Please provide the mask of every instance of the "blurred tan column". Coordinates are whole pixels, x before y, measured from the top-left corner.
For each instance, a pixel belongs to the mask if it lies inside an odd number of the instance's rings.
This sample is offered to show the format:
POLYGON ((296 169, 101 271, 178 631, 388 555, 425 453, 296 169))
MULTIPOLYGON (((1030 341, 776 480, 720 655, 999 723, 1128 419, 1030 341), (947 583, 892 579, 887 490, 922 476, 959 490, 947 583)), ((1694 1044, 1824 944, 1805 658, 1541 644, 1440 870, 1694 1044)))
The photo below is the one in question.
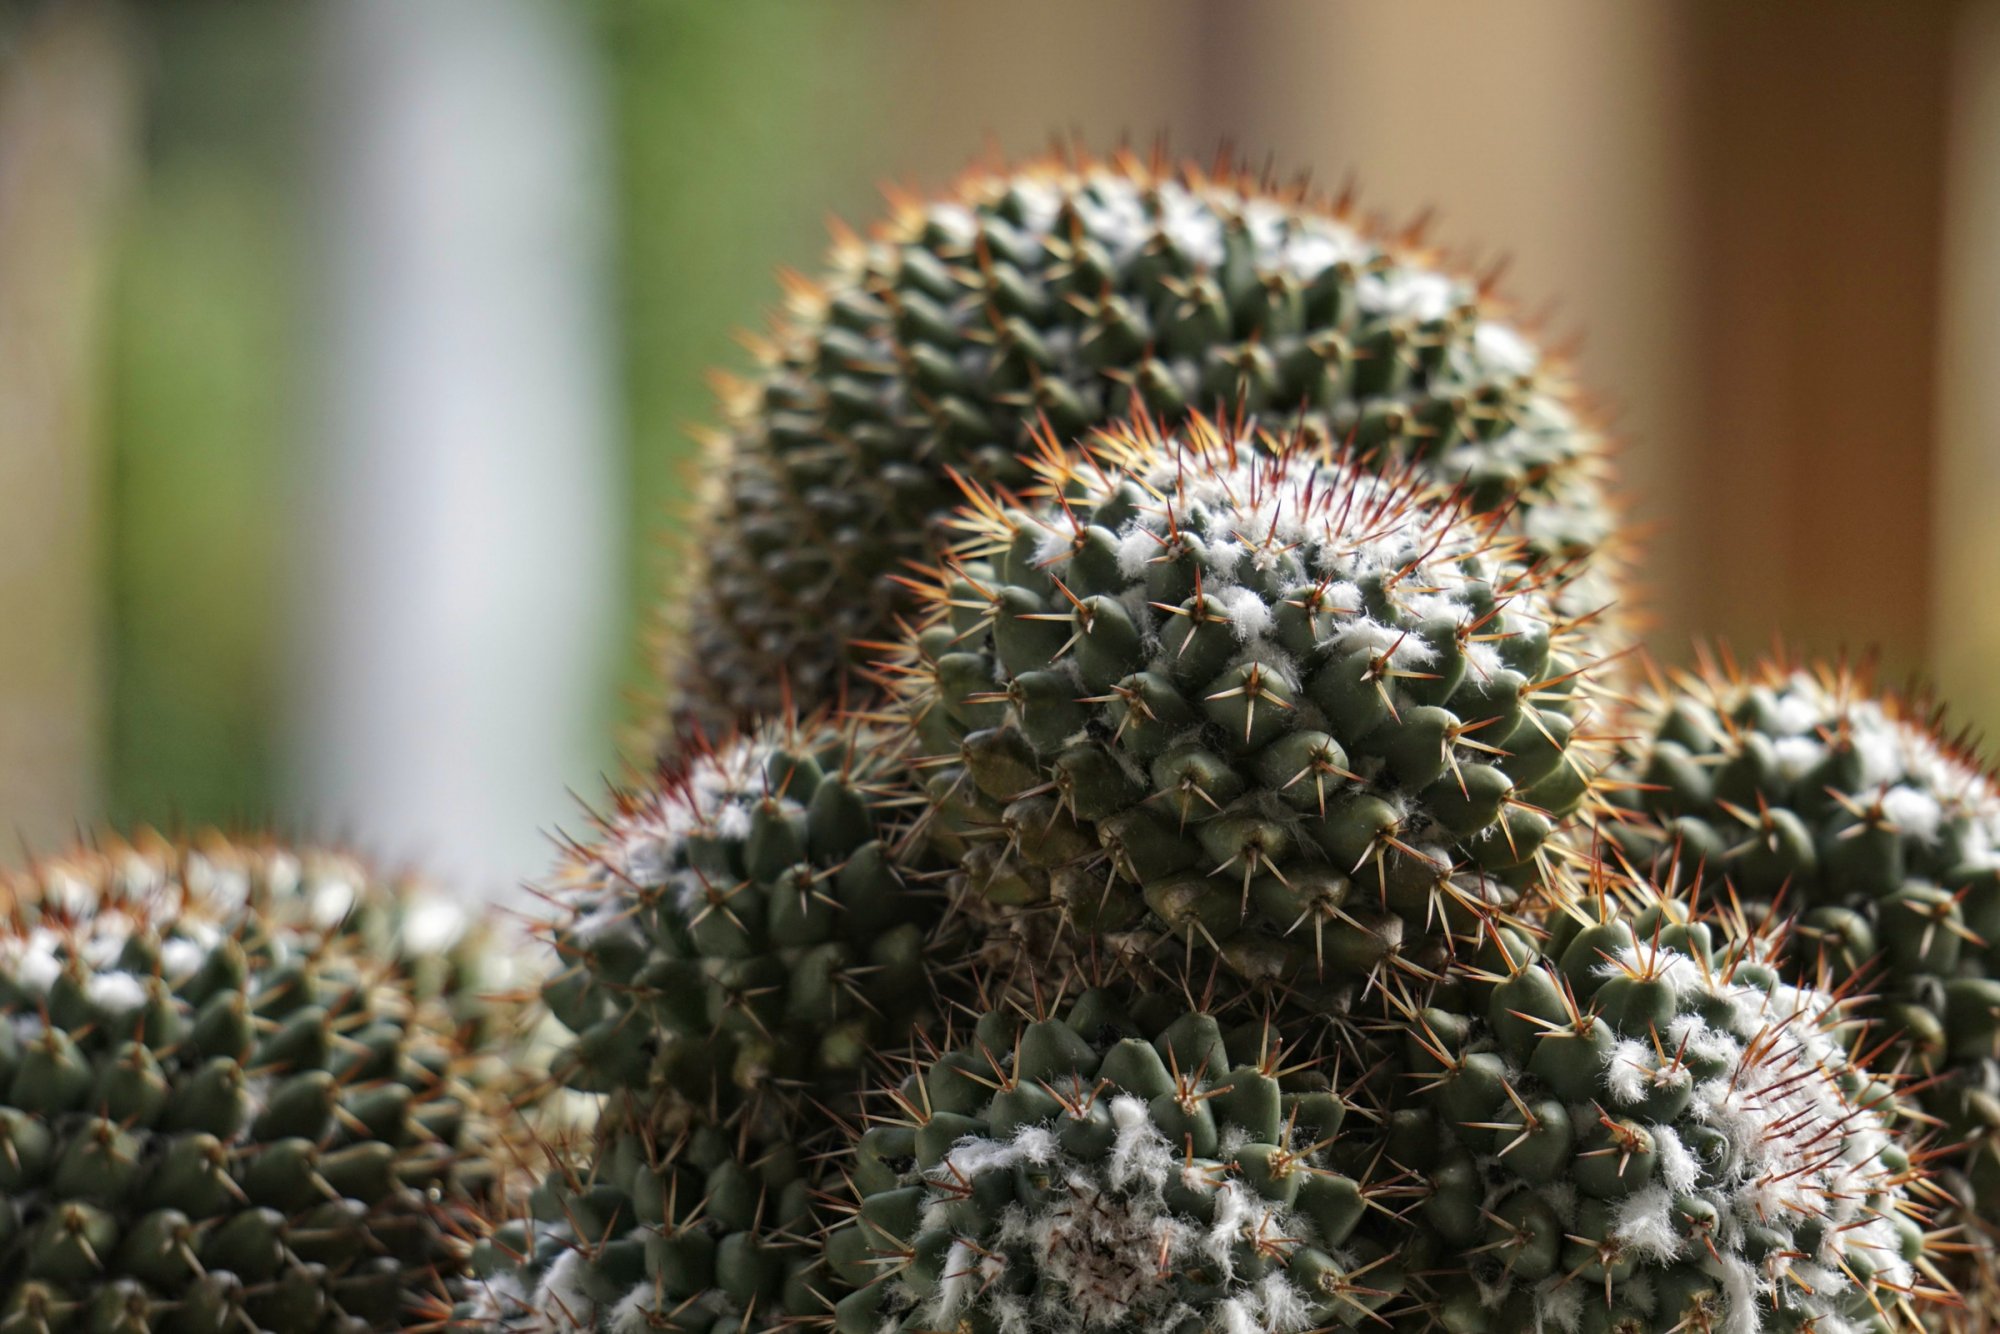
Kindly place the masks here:
POLYGON ((1577 339, 1578 374, 1620 441, 1624 475, 1640 521, 1664 525, 1648 540, 1643 602, 1672 634, 1688 618, 1683 571, 1695 537, 1684 521, 1687 485, 1676 462, 1689 428, 1686 386, 1677 360, 1689 309, 1679 209, 1684 149, 1678 138, 1676 14, 1665 5, 1571 0, 1496 5, 1488 0, 1408 0, 1397 4, 1292 0, 1213 4, 1204 64, 1221 83, 1216 119, 1247 153, 1288 175, 1310 165, 1322 187, 1336 190, 1351 171, 1363 207, 1401 223, 1434 208, 1430 239, 1483 264, 1509 259, 1503 287, 1529 313, 1549 311, 1543 339, 1559 344, 1577 339))
POLYGON ((43 849, 95 815, 100 712, 95 448, 103 303, 117 199, 131 164, 136 112, 128 37, 108 4, 47 5, 17 33, 0 74, 0 840, 0 862, 14 859, 21 843, 43 849))
POLYGON ((1700 497, 1688 513, 1699 528, 1698 605, 1704 625, 1755 651, 1777 634, 1818 653, 1880 646, 1891 677, 1925 665, 1931 593, 1939 260, 1951 5, 1945 3, 1786 5, 1707 0, 1687 7, 1688 102, 1697 182, 1690 283, 1700 298, 1688 356, 1703 398, 1684 461, 1700 497))
POLYGON ((1940 443, 1936 482, 1935 581, 1931 604, 1936 682, 1960 719, 1979 726, 1990 740, 2000 734, 2000 6, 1982 4, 1963 7, 1953 34, 1946 169, 1947 193, 1942 266, 1938 411, 1940 443))

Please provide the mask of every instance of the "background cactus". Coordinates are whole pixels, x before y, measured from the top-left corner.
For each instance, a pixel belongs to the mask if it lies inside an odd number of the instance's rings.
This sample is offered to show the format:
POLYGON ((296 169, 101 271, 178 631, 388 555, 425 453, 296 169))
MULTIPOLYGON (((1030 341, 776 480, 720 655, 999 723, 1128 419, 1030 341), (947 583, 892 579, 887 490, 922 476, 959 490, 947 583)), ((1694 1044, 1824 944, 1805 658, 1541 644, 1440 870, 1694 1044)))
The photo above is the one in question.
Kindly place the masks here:
POLYGON ((46 858, 6 881, 0 953, 0 1325, 11 1330, 252 1330, 354 1334, 434 1320, 445 1309, 456 1250, 447 1231, 489 1187, 493 1100, 509 1056, 495 1026, 466 1023, 477 985, 463 956, 449 961, 465 924, 447 904, 414 905, 356 861, 334 853, 210 839, 183 845, 145 836, 46 858), (448 961, 419 979, 405 961, 420 955, 448 961), (484 1062, 460 1044, 475 1033, 492 1044, 484 1062))
POLYGON ((1584 799, 1593 769, 1582 745, 1592 709, 1579 678, 1592 666, 1520 546, 1496 525, 1297 443, 1251 442, 1198 421, 1177 438, 1137 429, 1097 437, 1080 460, 1047 452, 1033 507, 1011 507, 981 491, 960 522, 972 535, 926 591, 931 614, 895 664, 900 708, 943 767, 930 780, 942 828, 970 843, 961 863, 973 896, 1014 910, 1053 908, 1067 929, 1096 937, 1147 929, 1181 951, 1213 948, 1236 973, 1263 984, 1352 988, 1369 979, 1407 985, 1435 974, 1449 930, 1462 930, 1547 872, 1549 832, 1584 799))
POLYGON ((674 708, 697 715, 768 712, 781 700, 778 664, 804 704, 833 698, 850 643, 883 635, 897 601, 887 577, 934 555, 935 526, 960 500, 951 471, 1005 486, 1027 478, 1018 460, 1039 421, 1066 442, 1143 409, 1171 422, 1190 410, 1245 411, 1281 434, 1298 422, 1324 441, 1346 442, 1363 466, 1413 471, 1445 488, 1462 485, 1480 511, 1504 511, 1535 552, 1562 561, 1593 552, 1607 537, 1599 442, 1581 420, 1562 374, 1501 314, 1481 282, 1445 272, 1420 248, 1374 236, 1349 209, 1221 167, 1210 173, 1122 154, 1108 162, 1052 160, 966 178, 938 201, 900 201, 894 218, 871 238, 842 237, 823 282, 793 281, 786 313, 763 348, 761 374, 729 391, 718 495, 700 543, 712 567, 669 626, 666 680, 674 708))
POLYGON ((1664 907, 1603 915, 1587 926, 1559 931, 1546 954, 1502 951, 1502 971, 1477 975, 1468 1011, 1437 1007, 1419 1015, 1410 1035, 1415 1093, 1443 1148, 1421 1126, 1405 1138, 1407 1158, 1422 1156, 1429 1189, 1419 1217, 1433 1235, 1440 1322, 1453 1332, 1520 1329, 1623 1330, 1892 1329, 1922 1286, 1923 1214, 1909 1153, 1897 1143, 1894 1093, 1851 1059, 1837 996, 1783 982, 1773 967, 1712 946, 1707 929, 1664 907))

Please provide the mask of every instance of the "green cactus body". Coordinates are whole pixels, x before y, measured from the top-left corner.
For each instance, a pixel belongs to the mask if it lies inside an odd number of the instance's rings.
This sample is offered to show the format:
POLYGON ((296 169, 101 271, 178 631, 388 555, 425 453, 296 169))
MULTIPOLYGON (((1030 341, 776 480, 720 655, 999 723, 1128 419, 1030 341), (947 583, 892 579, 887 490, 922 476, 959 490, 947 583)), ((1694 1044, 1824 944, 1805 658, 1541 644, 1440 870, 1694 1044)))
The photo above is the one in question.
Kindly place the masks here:
POLYGON ((886 636, 899 600, 887 577, 935 556, 935 526, 960 500, 951 472, 1006 486, 1025 479, 1018 457, 1040 421, 1066 442, 1142 409, 1170 423, 1191 411, 1247 411, 1276 429, 1298 422, 1324 440, 1351 442, 1359 462, 1465 489, 1477 509, 1503 510, 1536 551, 1561 561, 1593 551, 1606 537, 1598 441, 1579 422, 1560 372, 1504 321, 1478 283, 1438 271, 1424 253, 1369 237, 1348 212, 1226 172, 1167 171, 1123 155, 1106 164, 1045 162, 1008 173, 972 175, 944 200, 905 205, 875 239, 840 244, 824 286, 799 283, 758 376, 731 403, 727 472, 702 545, 714 567, 670 635, 667 683, 683 712, 769 713, 781 700, 780 666, 802 704, 832 699, 851 642, 886 636))
POLYGON ((823 1314, 811 1206, 840 1117, 858 1115, 857 1096, 878 1050, 905 1043, 934 1015, 932 941, 943 897, 923 890, 895 844, 905 793, 900 747, 879 731, 815 718, 782 721, 690 751, 642 788, 620 793, 592 839, 575 847, 548 893, 561 912, 547 927, 562 964, 543 989, 551 1013, 573 1036, 554 1069, 572 1089, 607 1096, 581 1153, 552 1152, 526 1217, 497 1219, 477 1249, 461 1319, 489 1328, 569 1334, 585 1331, 752 1329, 823 1314))
POLYGON ((1525 952, 1467 986, 1470 1008, 1425 1010, 1410 1026, 1410 1068, 1422 1126, 1404 1128, 1403 1151, 1429 1183, 1418 1217, 1442 1326, 1454 1334, 1529 1330, 1663 1334, 1677 1330, 1748 1334, 1763 1330, 1890 1330, 1919 1277, 1925 1242, 1911 1190, 1919 1177, 1896 1140, 1893 1092, 1849 1059, 1839 1000, 1828 992, 1783 983, 1776 968, 1711 950, 1708 927, 1658 907, 1558 932, 1547 954, 1525 952))
POLYGON ((210 840, 191 847, 146 838, 48 859, 7 881, 0 944, 0 1325, 8 1334, 269 1331, 273 1334, 355 1334, 428 1322, 446 1309, 444 1277, 454 1259, 438 1217, 466 1214, 487 1134, 458 1040, 463 1011, 453 986, 412 983, 398 956, 448 953, 457 929, 447 908, 407 914, 363 867, 341 855, 210 840))
POLYGON ((1364 1325, 1400 1292, 1404 1280, 1394 1257, 1356 1231, 1368 1205, 1360 1184, 1331 1165, 1346 1108, 1321 1071, 1279 1060, 1256 1035, 1226 1034, 1213 1015, 1168 1005, 1138 1021, 1103 993, 1090 992, 1062 1018, 1034 1020, 1006 1011, 980 1016, 970 1042, 923 1064, 898 1093, 903 1113, 864 1132, 849 1168, 857 1199, 853 1220, 826 1241, 827 1268, 855 1290, 836 1304, 841 1334, 944 1330, 1040 1331, 1301 1330, 1364 1325))
POLYGON ((596 839, 577 848, 550 892, 562 911, 548 927, 562 965, 542 989, 550 1011, 575 1037, 556 1065, 558 1078, 579 1091, 677 1097, 691 1116, 726 1116, 755 1101, 758 1115, 855 1085, 871 1051, 902 1040, 931 1005, 926 950, 936 909, 911 885, 892 845, 891 822, 898 812, 896 748, 881 736, 813 720, 774 725, 693 753, 643 789, 619 794, 596 839))
POLYGON ((789 1325, 826 1313, 827 1281, 817 1247, 812 1192, 822 1172, 805 1148, 780 1140, 751 1153, 722 1131, 708 1126, 665 1139, 621 1116, 632 1104, 619 1102, 602 1126, 588 1166, 551 1172, 533 1194, 528 1215, 499 1223, 473 1250, 459 1323, 471 1328, 556 1334, 639 1334, 643 1331, 720 1334, 789 1325))
POLYGON ((1738 680, 1713 671, 1687 677, 1653 700, 1640 741, 1621 760, 1612 833, 1633 860, 1665 876, 1729 885, 1755 915, 1772 914, 1790 927, 1789 970, 1799 981, 1825 969, 1836 983, 1858 977, 1878 1032, 1899 1037, 1910 1069, 1938 1077, 1920 1095, 1949 1138, 1969 1144, 1963 1161, 1983 1191, 2000 1189, 2000 926, 2000 794, 1971 755, 1939 738, 1926 717, 1841 670, 1805 671, 1766 667, 1738 680))
POLYGON ((1585 798, 1592 771, 1580 744, 1591 713, 1578 660, 1533 574, 1491 523, 1427 503, 1393 480, 1287 447, 1249 448, 1197 421, 1179 440, 1136 431, 1098 437, 1082 462, 1049 464, 1045 501, 1028 511, 980 498, 963 520, 975 533, 930 591, 934 615, 890 668, 924 747, 955 761, 931 776, 938 836, 961 852, 971 894, 1013 924, 1053 907, 1071 933, 1102 941, 1136 932, 1189 948, 1212 948, 1243 978, 1292 987, 1434 977, 1451 931, 1465 932, 1550 869, 1543 852, 1552 829, 1585 798))

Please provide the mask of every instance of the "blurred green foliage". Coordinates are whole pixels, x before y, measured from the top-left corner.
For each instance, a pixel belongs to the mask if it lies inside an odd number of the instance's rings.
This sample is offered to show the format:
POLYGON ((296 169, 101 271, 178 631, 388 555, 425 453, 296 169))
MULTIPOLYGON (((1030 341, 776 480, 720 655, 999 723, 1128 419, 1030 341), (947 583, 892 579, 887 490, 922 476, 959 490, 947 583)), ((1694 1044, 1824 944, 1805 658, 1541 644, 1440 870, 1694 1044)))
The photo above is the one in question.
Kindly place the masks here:
POLYGON ((694 448, 688 426, 716 420, 706 374, 714 366, 744 372, 750 363, 731 331, 760 326, 779 293, 772 274, 779 264, 813 268, 825 244, 823 202, 854 175, 872 127, 864 123, 827 127, 815 118, 829 88, 859 69, 856 54, 882 24, 878 6, 837 6, 806 0, 742 4, 608 0, 600 9, 600 36, 612 112, 617 230, 615 284, 621 306, 623 382, 630 452, 631 531, 641 536, 631 554, 628 608, 635 629, 623 678, 630 694, 644 693, 654 673, 643 635, 659 590, 675 578, 673 539, 681 537, 694 448))
POLYGON ((140 14, 146 61, 143 161, 117 260, 108 356, 105 522, 110 704, 105 770, 107 814, 115 821, 248 823, 271 815, 284 632, 289 464, 299 422, 300 154, 305 27, 299 10, 193 4, 140 14))
MULTIPOLYGON (((144 158, 117 260, 108 359, 105 556, 111 693, 105 763, 107 812, 117 822, 236 823, 268 818, 281 775, 288 629, 312 610, 291 605, 290 529, 304 504, 297 459, 311 432, 307 301, 313 300, 314 82, 315 6, 252 6, 204 1, 131 10, 144 53, 144 158)), ((662 584, 671 585, 694 451, 689 426, 714 419, 707 369, 749 367, 731 331, 758 325, 779 294, 772 272, 781 263, 812 268, 824 246, 823 201, 851 188, 870 126, 825 124, 815 100, 843 81, 884 22, 878 6, 842 8, 807 0, 728 5, 697 0, 598 0, 570 11, 586 24, 601 73, 614 234, 609 281, 619 333, 620 442, 631 543, 617 596, 629 630, 615 679, 628 698, 645 696, 653 668, 643 632, 662 584)), ((634 711, 607 700, 606 716, 631 717, 634 711)))

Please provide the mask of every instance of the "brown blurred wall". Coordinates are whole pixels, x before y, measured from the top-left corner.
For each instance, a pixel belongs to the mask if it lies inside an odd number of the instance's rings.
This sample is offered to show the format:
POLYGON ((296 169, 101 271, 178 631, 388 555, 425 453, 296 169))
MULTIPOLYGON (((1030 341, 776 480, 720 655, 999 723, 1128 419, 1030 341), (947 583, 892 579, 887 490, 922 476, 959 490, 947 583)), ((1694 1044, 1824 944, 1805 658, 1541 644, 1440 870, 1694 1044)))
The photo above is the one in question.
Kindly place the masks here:
MULTIPOLYGON (((1962 653, 1933 631, 1931 606, 1951 552, 1936 521, 1946 478, 1936 444, 1954 32, 1991 6, 1936 2, 1788 4, 1457 0, 1264 0, 1076 6, 1036 1, 1005 10, 958 2, 877 10, 892 38, 867 79, 921 114, 868 145, 898 171, 935 183, 982 131, 1017 150, 1074 124, 1144 139, 1160 129, 1197 154, 1226 138, 1287 174, 1306 168, 1330 187, 1353 175, 1365 205, 1400 220, 1434 209, 1433 239, 1483 260, 1510 259, 1506 287, 1559 344, 1574 340, 1578 372, 1620 441, 1629 502, 1648 535, 1641 582, 1659 656, 1684 661, 1693 636, 1720 637, 1753 654, 1778 639, 1820 653, 1880 646, 1890 678, 1937 663, 1963 685, 1962 653)), ((2000 720, 2000 689, 1977 708, 2000 720)))

